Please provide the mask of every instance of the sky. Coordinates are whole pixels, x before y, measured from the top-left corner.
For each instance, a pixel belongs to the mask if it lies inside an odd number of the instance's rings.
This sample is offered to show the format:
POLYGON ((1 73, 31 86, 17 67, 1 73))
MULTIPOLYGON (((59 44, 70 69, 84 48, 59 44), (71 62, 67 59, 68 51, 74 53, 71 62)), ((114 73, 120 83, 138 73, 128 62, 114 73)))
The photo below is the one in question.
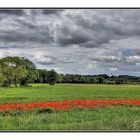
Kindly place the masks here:
POLYGON ((59 73, 66 73, 90 75, 98 74, 119 75, 125 75, 123 74, 140 76, 140 9, 17 9, 4 10, 0 9, 0 58, 8 56, 16 56, 25 57, 31 60, 38 68, 50 70, 51 69, 55 69, 59 73))

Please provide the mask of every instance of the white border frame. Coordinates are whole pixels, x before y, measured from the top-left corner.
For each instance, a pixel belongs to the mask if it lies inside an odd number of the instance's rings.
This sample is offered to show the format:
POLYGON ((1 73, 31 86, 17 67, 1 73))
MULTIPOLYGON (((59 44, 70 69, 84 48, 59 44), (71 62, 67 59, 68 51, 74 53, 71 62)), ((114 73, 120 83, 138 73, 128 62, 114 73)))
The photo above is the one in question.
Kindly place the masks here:
POLYGON ((0 0, 0 7, 140 7, 140 1, 138 0, 0 0))

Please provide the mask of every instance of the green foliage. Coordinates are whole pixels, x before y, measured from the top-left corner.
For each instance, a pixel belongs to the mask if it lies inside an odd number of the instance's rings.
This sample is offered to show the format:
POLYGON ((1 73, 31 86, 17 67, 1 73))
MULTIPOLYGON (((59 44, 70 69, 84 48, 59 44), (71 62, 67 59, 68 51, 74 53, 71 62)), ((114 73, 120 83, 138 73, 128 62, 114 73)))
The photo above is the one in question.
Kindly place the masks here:
POLYGON ((2 72, 2 69, 0 67, 0 86, 2 86, 2 84, 5 78, 2 72))
POLYGON ((1 86, 4 87, 9 87, 11 84, 7 81, 9 80, 3 80, 1 86))
POLYGON ((124 79, 120 78, 118 78, 115 80, 115 84, 123 84, 124 83, 124 79))
POLYGON ((29 60, 22 57, 6 57, 1 59, 0 60, 0 77, 2 77, 0 81, 1 81, 1 85, 4 86, 8 87, 12 85, 13 83, 16 87, 19 84, 23 85, 27 85, 29 82, 30 81, 36 78, 37 72, 35 65, 30 61, 29 60))
POLYGON ((27 76, 28 72, 25 68, 26 67, 18 66, 19 67, 15 68, 13 72, 14 76, 14 83, 17 87, 17 84, 19 84, 21 79, 25 78, 27 76))
POLYGON ((104 78, 102 77, 100 77, 97 79, 97 83, 101 83, 100 84, 104 82, 104 78))
POLYGON ((38 72, 39 76, 38 77, 38 81, 36 82, 43 83, 47 83, 48 81, 48 71, 44 69, 38 69, 38 72))
POLYGON ((58 77, 58 74, 54 71, 56 70, 52 70, 48 72, 48 82, 50 85, 54 85, 57 81, 58 77))

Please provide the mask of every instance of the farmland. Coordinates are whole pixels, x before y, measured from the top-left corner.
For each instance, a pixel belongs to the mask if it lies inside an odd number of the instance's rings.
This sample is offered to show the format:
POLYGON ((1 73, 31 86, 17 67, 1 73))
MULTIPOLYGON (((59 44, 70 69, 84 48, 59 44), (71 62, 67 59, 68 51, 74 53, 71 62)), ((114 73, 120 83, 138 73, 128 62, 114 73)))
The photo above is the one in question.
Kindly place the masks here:
MULTIPOLYGON (((22 112, 18 110, 7 110, 0 113, 0 130, 46 130, 44 131, 53 130, 96 130, 110 130, 108 131, 117 130, 140 130, 140 107, 131 105, 119 105, 115 106, 100 107, 86 108, 77 108, 75 107, 71 109, 65 110, 56 110, 51 108, 45 109, 41 109, 43 110, 37 108, 31 111, 24 111, 22 112)), ((136 100, 140 99, 140 85, 116 85, 94 84, 57 84, 53 86, 46 84, 33 84, 29 87, 24 87, 0 88, 0 104, 12 103, 25 104, 35 102, 55 101, 74 100, 117 100, 131 99, 136 100)))

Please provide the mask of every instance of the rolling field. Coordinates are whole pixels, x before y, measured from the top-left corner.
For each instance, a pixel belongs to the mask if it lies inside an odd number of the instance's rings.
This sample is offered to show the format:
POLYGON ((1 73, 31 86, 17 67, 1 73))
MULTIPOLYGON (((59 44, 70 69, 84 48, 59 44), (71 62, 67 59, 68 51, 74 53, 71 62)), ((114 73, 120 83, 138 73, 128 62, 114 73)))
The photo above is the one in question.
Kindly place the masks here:
MULTIPOLYGON (((117 106, 100 107, 88 108, 73 108, 68 110, 42 109, 35 109, 32 111, 26 111, 22 112, 18 110, 11 111, 11 110, 0 112, 0 130, 47 130, 45 131, 52 130, 95 130, 100 130, 98 131, 106 130, 108 131, 117 130, 121 131, 126 130, 140 130, 140 106, 125 105, 121 106, 119 105, 117 106)), ((61 101, 66 100, 87 99, 140 99, 140 85, 105 85, 71 84, 59 84, 52 86, 45 84, 34 84, 30 87, 5 88, 0 88, 0 104, 9 103, 25 103, 49 101, 61 101)))

